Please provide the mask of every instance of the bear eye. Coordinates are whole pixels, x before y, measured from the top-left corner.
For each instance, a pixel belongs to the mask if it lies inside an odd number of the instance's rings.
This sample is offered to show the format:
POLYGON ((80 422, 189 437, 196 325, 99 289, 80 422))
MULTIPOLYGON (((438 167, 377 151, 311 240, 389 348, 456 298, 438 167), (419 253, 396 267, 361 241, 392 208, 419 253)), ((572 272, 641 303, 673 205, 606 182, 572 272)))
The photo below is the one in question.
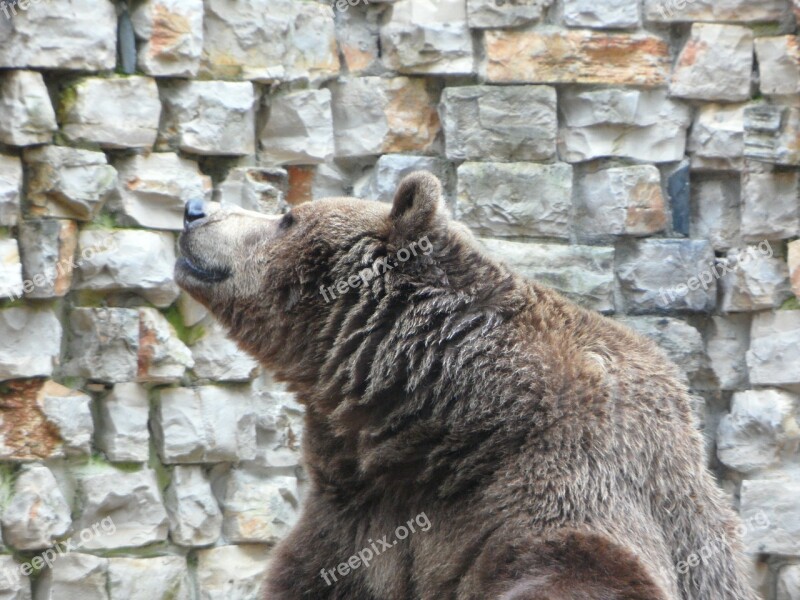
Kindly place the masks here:
POLYGON ((295 221, 294 216, 291 212, 287 212, 283 217, 279 223, 279 230, 285 230, 292 226, 295 221))

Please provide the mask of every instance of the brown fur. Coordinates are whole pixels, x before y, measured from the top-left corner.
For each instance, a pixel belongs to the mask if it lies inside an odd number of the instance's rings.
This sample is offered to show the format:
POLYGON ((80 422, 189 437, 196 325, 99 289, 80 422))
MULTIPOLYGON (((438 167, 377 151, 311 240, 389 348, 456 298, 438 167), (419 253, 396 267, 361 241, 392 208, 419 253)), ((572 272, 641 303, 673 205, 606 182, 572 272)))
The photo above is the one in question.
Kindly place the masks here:
POLYGON ((735 519, 703 465, 700 439, 692 424, 687 393, 673 367, 653 344, 611 320, 576 306, 545 287, 524 280, 483 253, 463 227, 449 220, 441 205, 440 183, 428 174, 414 174, 402 182, 391 211, 382 204, 349 199, 325 200, 299 206, 282 219, 223 209, 188 225, 180 243, 187 260, 177 267, 178 282, 226 324, 237 341, 291 387, 307 408, 304 456, 311 483, 300 521, 275 551, 266 587, 267 599, 411 600, 415 599, 510 600, 754 600, 741 569, 735 519), (432 522, 430 531, 413 534, 363 567, 326 586, 319 571, 334 567, 423 511, 432 522), (345 279, 427 235, 434 251, 416 257, 327 303, 319 289, 345 279), (707 561, 681 575, 675 566, 711 541, 718 549, 707 561))

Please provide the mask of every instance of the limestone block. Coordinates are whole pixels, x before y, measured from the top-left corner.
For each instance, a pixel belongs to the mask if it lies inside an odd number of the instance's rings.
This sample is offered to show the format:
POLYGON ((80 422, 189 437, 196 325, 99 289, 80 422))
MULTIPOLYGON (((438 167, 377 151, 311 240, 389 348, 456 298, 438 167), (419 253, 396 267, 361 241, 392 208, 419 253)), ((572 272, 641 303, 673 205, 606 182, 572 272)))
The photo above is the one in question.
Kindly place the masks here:
POLYGON ((526 163, 490 163, 468 162, 458 167, 458 214, 460 219, 478 234, 496 237, 511 237, 524 236, 568 239, 570 234, 572 203, 572 167, 566 164, 542 165, 526 163))
POLYGON ((248 82, 222 81, 176 81, 161 87, 165 113, 161 130, 167 141, 176 145, 185 152, 192 154, 230 156, 249 155, 255 153, 255 93, 253 85, 248 82))
POLYGON ((16 70, 0 75, 0 114, 4 116, 0 124, 0 142, 14 146, 24 146, 49 143, 58 127, 54 110, 41 73, 32 71, 16 70))
POLYGON ((149 457, 149 433, 148 429, 149 401, 147 391, 142 385, 135 383, 116 383, 108 395, 99 402, 99 413, 101 425, 99 428, 98 445, 104 452, 110 461, 127 462, 146 462, 149 457))
POLYGON ((195 388, 168 388, 161 390, 156 406, 153 428, 162 461, 166 464, 187 464, 205 462, 235 462, 254 458, 256 445, 255 415, 249 404, 246 391, 225 387, 204 386, 195 388))
POLYGON ((444 90, 440 110, 445 136, 447 158, 453 160, 529 161, 549 160, 555 157, 557 125, 555 88, 543 86, 465 86, 461 87, 449 87, 444 90))
POLYGON ((54 368, 59 362, 62 327, 54 312, 46 309, 39 310, 29 307, 11 307, 0 311, 0 381, 11 379, 34 377, 47 377, 52 375, 54 368))
POLYGON ((618 247, 616 273, 628 313, 635 314, 681 310, 695 312, 706 312, 712 310, 716 302, 717 278, 715 274, 715 256, 711 246, 706 240, 662 239, 647 239, 618 247))
POLYGON ((77 144, 86 143, 97 144, 105 148, 151 148, 156 141, 161 113, 161 104, 155 79, 135 75, 116 78, 101 78, 89 77, 81 80, 62 95, 60 109, 62 131, 68 140, 77 144))
POLYGON ((632 90, 613 89, 609 90, 575 91, 571 90, 565 91, 559 103, 562 119, 559 134, 559 153, 562 159, 568 162, 580 162, 602 157, 626 157, 641 161, 660 163, 680 161, 684 156, 686 145, 686 132, 691 122, 691 110, 685 105, 670 99, 664 90, 632 90))
POLYGON ((259 154, 260 161, 266 165, 299 164, 316 164, 330 161, 334 154, 334 138, 331 105, 331 92, 327 89, 295 92, 272 97, 270 104, 269 117, 260 133, 261 150, 259 154))
POLYGON ((137 37, 140 41, 138 56, 138 68, 146 74, 157 77, 194 77, 198 74, 203 47, 203 26, 204 8, 202 0, 147 0, 136 7, 131 16, 131 20, 137 37))
POLYGON ((534 30, 490 30, 485 33, 485 76, 488 81, 496 83, 593 84, 612 85, 629 85, 653 88, 663 86, 667 80, 671 62, 668 44, 660 38, 650 34, 624 34, 599 32, 588 30, 567 30, 547 28, 534 30))
POLYGON ((72 522, 69 507, 51 471, 44 464, 25 465, 16 477, 13 493, 2 514, 3 539, 17 550, 42 550, 53 545, 55 540, 65 535, 69 530, 72 522))
POLYGON ((173 230, 180 231, 183 227, 183 216, 185 203, 190 199, 211 200, 212 186, 211 178, 201 173, 197 163, 172 153, 153 153, 146 156, 138 155, 124 158, 115 164, 118 174, 117 196, 111 204, 121 224, 138 226, 154 229, 173 230))
POLYGON ((748 27, 714 24, 693 24, 690 36, 679 57, 673 73, 670 85, 670 92, 673 96, 710 101, 742 102, 750 98, 751 93, 753 62, 753 31, 748 27))
POLYGON ((28 210, 30 217, 48 217, 66 218, 84 221, 93 220, 111 191, 115 188, 117 176, 116 170, 108 164, 104 153, 58 146, 43 146, 45 147, 27 149, 23 154, 28 173, 26 200, 31 204, 28 210))
POLYGON ((361 77, 340 80, 330 86, 332 97, 332 110, 334 125, 334 135, 337 158, 359 157, 393 153, 432 153, 435 149, 436 138, 441 130, 433 93, 427 89, 425 81, 420 78, 397 77, 388 79, 379 77, 361 77))

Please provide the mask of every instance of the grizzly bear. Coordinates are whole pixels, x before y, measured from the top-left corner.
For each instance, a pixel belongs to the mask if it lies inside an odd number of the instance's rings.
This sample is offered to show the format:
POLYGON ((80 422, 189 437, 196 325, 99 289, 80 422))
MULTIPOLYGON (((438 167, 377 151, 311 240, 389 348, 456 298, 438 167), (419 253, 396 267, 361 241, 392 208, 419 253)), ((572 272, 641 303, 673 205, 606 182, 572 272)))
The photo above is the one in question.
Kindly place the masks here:
POLYGON ((281 217, 228 208, 205 209, 200 202, 187 203, 176 281, 224 323, 237 343, 289 386, 305 407, 304 461, 310 484, 299 521, 274 551, 265 583, 265 598, 272 600, 490 600, 754 600, 743 570, 736 530, 739 523, 705 468, 701 440, 693 424, 688 393, 675 368, 653 344, 618 323, 577 306, 543 285, 526 280, 485 253, 462 225, 450 219, 437 178, 417 172, 402 180, 391 205, 350 198, 325 199, 297 206, 281 217), (704 547, 714 548, 699 560, 686 561, 704 547))

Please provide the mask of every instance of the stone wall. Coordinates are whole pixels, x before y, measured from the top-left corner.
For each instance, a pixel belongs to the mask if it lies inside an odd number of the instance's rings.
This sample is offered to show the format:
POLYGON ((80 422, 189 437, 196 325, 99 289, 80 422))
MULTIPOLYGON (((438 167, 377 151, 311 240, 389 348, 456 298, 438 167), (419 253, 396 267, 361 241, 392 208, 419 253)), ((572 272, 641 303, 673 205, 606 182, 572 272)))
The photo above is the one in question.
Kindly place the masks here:
MULTIPOLYGON (((183 204, 198 197, 271 213, 320 196, 350 194, 388 202, 401 175, 423 167, 442 177, 453 212, 482 238, 488 250, 527 274, 657 340, 682 368, 693 390, 712 468, 742 515, 755 580, 768 600, 800 600, 800 355, 800 200, 800 56, 793 0, 663 0, 244 0, 139 0, 128 8, 105 0, 5 0, 0 9, 0 599, 81 600, 254 599, 270 549, 295 520, 304 482, 298 457, 303 409, 230 342, 202 308, 180 293, 171 277, 183 204)), ((703 549, 683 567, 695 568, 703 549)))

